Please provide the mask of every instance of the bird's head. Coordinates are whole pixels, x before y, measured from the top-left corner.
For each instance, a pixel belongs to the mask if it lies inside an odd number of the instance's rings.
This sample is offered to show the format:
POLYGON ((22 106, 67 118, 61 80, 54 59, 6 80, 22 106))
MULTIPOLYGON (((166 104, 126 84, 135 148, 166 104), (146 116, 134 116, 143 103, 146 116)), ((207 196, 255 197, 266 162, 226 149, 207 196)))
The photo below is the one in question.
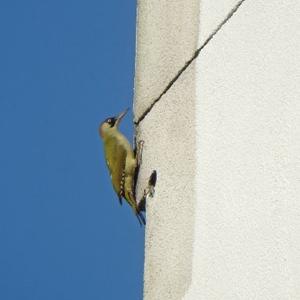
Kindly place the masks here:
POLYGON ((106 119, 100 124, 99 129, 99 133, 102 138, 110 134, 112 134, 117 130, 120 123, 122 119, 126 114, 128 111, 128 107, 126 110, 121 113, 117 116, 113 117, 110 117, 106 119))

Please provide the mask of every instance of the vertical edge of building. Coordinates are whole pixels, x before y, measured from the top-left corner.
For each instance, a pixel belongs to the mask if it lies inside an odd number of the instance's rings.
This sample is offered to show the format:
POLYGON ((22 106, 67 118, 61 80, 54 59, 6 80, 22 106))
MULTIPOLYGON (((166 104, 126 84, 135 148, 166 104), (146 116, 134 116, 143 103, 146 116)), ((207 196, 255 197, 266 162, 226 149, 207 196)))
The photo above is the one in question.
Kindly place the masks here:
POLYGON ((143 158, 138 185, 138 195, 140 196, 152 171, 156 169, 158 176, 155 197, 147 202, 147 220, 145 246, 144 300, 168 299, 298 299, 300 295, 300 206, 299 202, 300 128, 300 62, 300 17, 300 4, 295 1, 239 1, 181 0, 177 1, 159 0, 150 1, 138 0, 136 73, 134 108, 137 138, 145 141, 143 158), (198 48, 201 53, 191 61, 198 48))
POLYGON ((142 0, 138 2, 137 23, 137 46, 134 111, 136 122, 148 110, 152 103, 157 102, 136 127, 137 139, 144 140, 143 162, 141 167, 138 185, 138 194, 141 195, 142 189, 146 184, 152 170, 157 170, 157 181, 155 197, 147 202, 147 221, 145 243, 144 298, 148 300, 153 299, 182 299, 191 283, 192 261, 194 226, 195 194, 196 126, 195 103, 196 99, 195 66, 192 66, 165 91, 179 71, 193 55, 197 48, 199 24, 199 0, 161 1, 148 1, 142 0))

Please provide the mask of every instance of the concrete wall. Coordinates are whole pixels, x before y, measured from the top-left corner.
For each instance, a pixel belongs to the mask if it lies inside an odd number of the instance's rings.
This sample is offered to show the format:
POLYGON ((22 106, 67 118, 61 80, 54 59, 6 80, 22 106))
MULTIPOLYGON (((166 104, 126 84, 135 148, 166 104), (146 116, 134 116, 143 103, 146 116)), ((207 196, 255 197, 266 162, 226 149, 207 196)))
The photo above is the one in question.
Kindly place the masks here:
POLYGON ((158 177, 155 197, 147 202, 147 213, 144 298, 148 300, 169 299, 300 299, 300 94, 300 2, 291 0, 273 1, 256 0, 234 1, 187 0, 183 1, 156 1, 140 0, 138 4, 138 21, 135 102, 135 119, 138 138, 146 141, 138 188, 140 193, 153 169, 157 169, 158 177))

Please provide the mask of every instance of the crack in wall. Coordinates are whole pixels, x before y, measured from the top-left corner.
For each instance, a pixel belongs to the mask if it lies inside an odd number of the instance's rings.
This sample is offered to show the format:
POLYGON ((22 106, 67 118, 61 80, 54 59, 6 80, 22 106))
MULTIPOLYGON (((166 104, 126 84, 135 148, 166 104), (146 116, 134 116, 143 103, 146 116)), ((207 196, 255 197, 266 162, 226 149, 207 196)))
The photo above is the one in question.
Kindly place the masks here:
POLYGON ((201 47, 196 50, 194 54, 185 64, 178 72, 175 77, 171 80, 163 91, 151 104, 138 119, 138 120, 133 123, 137 126, 138 126, 143 119, 148 115, 157 102, 159 102, 163 95, 167 93, 167 92, 173 85, 181 75, 188 67, 198 56, 200 53, 205 47, 213 38, 227 22, 236 12, 245 0, 241 0, 236 4, 226 17, 217 27, 201 46, 201 47))

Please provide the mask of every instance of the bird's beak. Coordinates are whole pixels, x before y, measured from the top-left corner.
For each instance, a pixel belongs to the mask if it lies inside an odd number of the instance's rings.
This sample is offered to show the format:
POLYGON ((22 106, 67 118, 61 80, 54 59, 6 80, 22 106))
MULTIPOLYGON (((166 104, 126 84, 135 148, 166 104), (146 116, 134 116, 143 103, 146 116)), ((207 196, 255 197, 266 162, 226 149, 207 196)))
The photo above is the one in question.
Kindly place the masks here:
POLYGON ((116 126, 118 126, 122 119, 126 114, 128 112, 129 108, 127 108, 127 109, 118 115, 116 122, 116 126))

